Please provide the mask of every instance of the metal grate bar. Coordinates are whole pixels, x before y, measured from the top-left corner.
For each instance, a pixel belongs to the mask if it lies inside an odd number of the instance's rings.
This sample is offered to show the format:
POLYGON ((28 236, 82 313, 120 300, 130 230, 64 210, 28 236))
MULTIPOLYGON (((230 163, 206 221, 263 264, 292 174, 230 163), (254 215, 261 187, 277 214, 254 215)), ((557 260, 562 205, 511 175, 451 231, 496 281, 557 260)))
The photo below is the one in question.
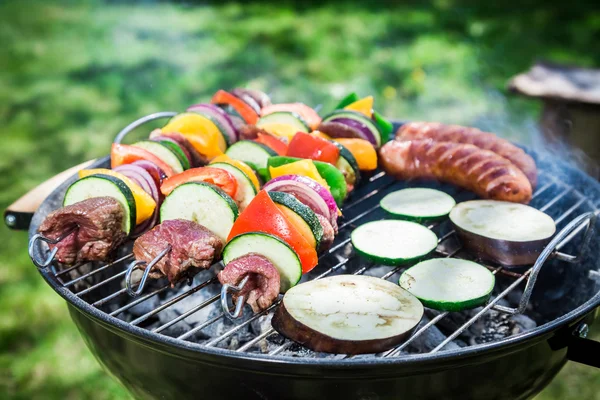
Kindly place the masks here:
POLYGON ((496 297, 487 304, 481 311, 476 314, 468 321, 456 330, 441 343, 430 352, 435 353, 444 347, 453 340, 457 337, 468 328, 475 322, 484 314, 489 310, 499 301, 515 288, 529 276, 531 269, 523 274, 523 276, 517 279, 502 292, 496 297))
POLYGON ((225 315, 224 313, 220 313, 220 314, 214 317, 199 325, 187 332, 177 337, 177 339, 182 340, 186 340, 197 332, 214 323, 223 318, 225 315))
POLYGON ((532 199, 535 198, 552 186, 556 183, 553 181, 546 184, 540 188, 532 195, 532 199))
POLYGON ((91 286, 90 287, 79 292, 75 293, 78 297, 80 297, 98 288, 119 278, 124 276, 126 273, 126 271, 122 271, 112 276, 103 281, 91 286))
POLYGON ((55 277, 59 277, 65 274, 81 267, 82 266, 88 264, 86 263, 79 263, 81 264, 77 264, 65 269, 55 273, 55 277))
POLYGON ((101 306, 105 304, 115 298, 118 297, 123 294, 126 293, 126 288, 123 288, 93 303, 92 306, 97 307, 101 306))
POLYGON ((158 333, 171 326, 186 318, 196 312, 215 302, 220 298, 220 294, 218 294, 196 306, 184 313, 178 317, 159 327, 154 329, 153 332, 158 333))
POLYGON ((582 205, 586 200, 585 198, 582 198, 577 202, 560 216, 556 219, 555 220, 555 224, 557 225, 559 224, 568 216, 574 211, 582 205))
POLYGON ((207 280, 185 292, 171 299, 158 307, 138 318, 130 323, 134 326, 146 320, 150 317, 154 315, 176 303, 186 298, 202 289, 207 286, 217 281, 217 277, 214 277, 208 280, 207 280))
POLYGON ((68 287, 73 285, 76 283, 105 270, 122 262, 134 256, 131 252, 130 254, 129 254, 118 259, 110 263, 105 265, 90 272, 77 278, 63 284, 63 286, 68 287))
POLYGON ((426 324, 417 331, 408 339, 404 343, 397 347, 381 354, 382 357, 393 357, 399 354, 405 348, 409 345, 431 327, 435 325, 439 321, 449 314, 449 312, 445 311, 432 319, 426 324))
POLYGON ((276 332, 273 328, 270 328, 270 329, 264 332, 250 341, 245 344, 236 350, 236 352, 243 352, 254 346, 256 344, 262 340, 276 332))
MULTIPOLYGON (((155 290, 141 297, 110 313, 111 316, 115 316, 139 304, 155 295, 156 295, 170 288, 170 284, 167 284, 161 288, 155 290)), ((124 287, 122 291, 123 294, 126 290, 124 287)))
POLYGON ((555 204, 561 199, 566 196, 569 192, 571 192, 573 188, 569 185, 566 189, 556 196, 542 207, 539 210, 544 212, 554 205, 555 204))

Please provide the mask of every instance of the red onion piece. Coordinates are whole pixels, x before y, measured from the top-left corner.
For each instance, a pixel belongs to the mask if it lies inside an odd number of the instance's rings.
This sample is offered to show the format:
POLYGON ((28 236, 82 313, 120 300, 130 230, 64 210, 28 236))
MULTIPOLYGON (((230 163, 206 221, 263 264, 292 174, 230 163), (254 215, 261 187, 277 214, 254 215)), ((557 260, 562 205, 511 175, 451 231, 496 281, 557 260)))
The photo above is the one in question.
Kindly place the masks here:
POLYGON ((140 160, 132 163, 129 165, 136 165, 142 168, 148 172, 152 177, 158 187, 160 187, 162 180, 167 177, 164 172, 155 164, 149 161, 145 160, 140 160))
POLYGON ((156 224, 158 220, 161 198, 161 193, 154 178, 146 169, 141 166, 132 164, 125 164, 114 169, 115 171, 120 173, 127 177, 137 184, 153 198, 156 203, 156 206, 151 217, 144 221, 136 227, 132 234, 133 238, 138 237, 156 224))
POLYGON ((263 189, 267 191, 276 191, 285 192, 294 195, 297 199, 317 213, 328 219, 335 228, 337 226, 338 208, 330 192, 324 187, 315 181, 307 177, 296 175, 284 175, 271 180, 264 185, 263 189))
POLYGON ((196 104, 188 107, 187 111, 196 111, 206 113, 214 118, 226 131, 225 133, 228 137, 231 144, 235 143, 239 138, 239 133, 238 129, 232 120, 229 114, 219 107, 213 104, 196 104))
POLYGON ((336 118, 327 122, 333 122, 342 123, 347 125, 353 128, 358 131, 362 134, 364 139, 368 140, 370 142, 375 146, 377 146, 377 141, 373 134, 368 127, 360 122, 353 119, 347 118, 336 118))

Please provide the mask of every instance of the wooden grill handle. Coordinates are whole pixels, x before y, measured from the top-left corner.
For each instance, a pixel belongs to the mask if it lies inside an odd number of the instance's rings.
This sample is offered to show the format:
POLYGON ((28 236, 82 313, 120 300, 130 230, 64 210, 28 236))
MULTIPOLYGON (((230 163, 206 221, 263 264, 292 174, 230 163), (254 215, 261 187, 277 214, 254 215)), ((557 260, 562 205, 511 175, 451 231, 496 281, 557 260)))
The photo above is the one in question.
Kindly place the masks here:
POLYGON ((50 193, 69 178, 80 170, 88 167, 97 160, 90 160, 70 168, 50 178, 25 194, 9 206, 4 213, 4 221, 9 228, 16 230, 27 230, 29 226, 34 213, 50 193))

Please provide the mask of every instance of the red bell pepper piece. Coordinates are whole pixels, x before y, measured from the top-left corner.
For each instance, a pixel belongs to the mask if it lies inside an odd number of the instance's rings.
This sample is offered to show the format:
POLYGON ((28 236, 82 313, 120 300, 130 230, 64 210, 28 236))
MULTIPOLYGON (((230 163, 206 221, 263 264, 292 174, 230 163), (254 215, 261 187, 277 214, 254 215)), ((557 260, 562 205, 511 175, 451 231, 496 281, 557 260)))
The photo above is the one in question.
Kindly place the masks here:
POLYGON ((231 197, 234 198, 237 190, 237 182, 234 176, 230 173, 222 169, 211 167, 201 167, 197 168, 192 168, 164 180, 161 186, 161 191, 165 196, 172 192, 177 187, 188 182, 204 182, 212 184, 218 187, 231 197))
POLYGON ((285 156, 288 150, 288 145, 282 141, 273 136, 266 134, 262 133, 258 133, 258 137, 254 141, 262 144, 270 148, 278 154, 278 155, 285 156))
POLYGON ((120 165, 126 164, 130 164, 136 161, 146 160, 155 164, 168 177, 175 175, 175 171, 158 157, 144 149, 134 146, 120 144, 114 143, 111 148, 111 168, 114 168, 120 165))
POLYGON ((294 136, 288 146, 287 156, 301 158, 310 159, 329 163, 334 165, 337 163, 339 156, 339 149, 337 146, 323 138, 301 132, 297 132, 294 136))
POLYGON ((216 92, 211 100, 211 103, 216 104, 227 104, 234 108, 243 119, 249 124, 256 124, 259 117, 257 113, 247 104, 242 100, 232 94, 222 90, 216 92))
POLYGON ((271 234, 283 240, 295 250, 301 262, 303 274, 310 271, 317 265, 318 259, 316 251, 302 235, 286 218, 271 199, 267 192, 263 190, 256 196, 239 216, 235 222, 229 234, 228 241, 238 235, 249 232, 261 232, 271 234))

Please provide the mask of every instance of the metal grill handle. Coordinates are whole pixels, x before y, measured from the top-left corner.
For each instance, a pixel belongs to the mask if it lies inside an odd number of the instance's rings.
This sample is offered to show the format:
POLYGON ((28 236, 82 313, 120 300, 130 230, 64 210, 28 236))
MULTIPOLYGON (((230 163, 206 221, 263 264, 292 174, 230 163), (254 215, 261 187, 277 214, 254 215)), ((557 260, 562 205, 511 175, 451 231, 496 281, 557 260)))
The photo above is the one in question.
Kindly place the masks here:
POLYGON ((150 114, 140 118, 131 123, 121 130, 116 136, 113 143, 120 144, 124 137, 128 134, 135 129, 151 121, 163 118, 169 118, 173 117, 178 114, 177 112, 167 111, 150 114))

